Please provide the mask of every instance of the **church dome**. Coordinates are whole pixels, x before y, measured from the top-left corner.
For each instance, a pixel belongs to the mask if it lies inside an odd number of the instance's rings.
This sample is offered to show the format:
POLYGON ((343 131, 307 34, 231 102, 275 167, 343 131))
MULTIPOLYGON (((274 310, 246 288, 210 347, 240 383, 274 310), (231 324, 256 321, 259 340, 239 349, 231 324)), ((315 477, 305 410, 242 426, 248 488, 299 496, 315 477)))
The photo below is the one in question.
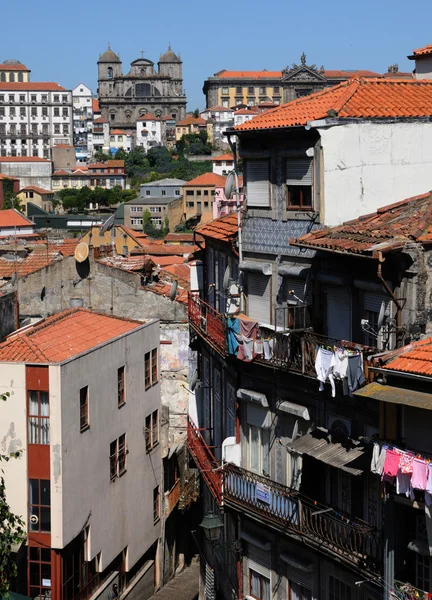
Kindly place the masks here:
POLYGON ((160 58, 159 63, 180 63, 182 62, 178 56, 172 51, 170 46, 169 45, 167 52, 163 54, 160 58))
POLYGON ((20 65, 22 64, 19 60, 13 59, 8 59, 3 62, 4 65, 20 65))
POLYGON ((111 50, 110 45, 108 45, 108 49, 99 57, 99 63, 119 63, 121 62, 119 57, 111 50))

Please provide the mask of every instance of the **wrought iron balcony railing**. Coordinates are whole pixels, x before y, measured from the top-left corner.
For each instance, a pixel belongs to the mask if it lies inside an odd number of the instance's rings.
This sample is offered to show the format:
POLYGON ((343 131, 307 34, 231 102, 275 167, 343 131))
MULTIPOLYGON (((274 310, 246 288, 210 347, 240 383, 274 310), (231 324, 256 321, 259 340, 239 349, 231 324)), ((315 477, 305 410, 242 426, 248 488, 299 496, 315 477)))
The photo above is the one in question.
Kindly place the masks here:
POLYGON ((187 438, 188 448, 204 480, 219 506, 222 506, 222 476, 219 463, 215 458, 200 432, 191 419, 188 416, 187 433, 187 438))
POLYGON ((224 503, 233 505, 240 510, 248 512, 261 519, 265 519, 285 532, 302 536, 312 545, 328 552, 336 554, 345 560, 373 573, 379 572, 382 555, 381 535, 378 530, 366 523, 327 506, 323 506, 293 490, 264 477, 233 465, 223 465, 223 476, 224 503))
POLYGON ((203 336, 209 344, 215 348, 220 353, 224 356, 227 354, 227 318, 197 296, 189 294, 188 305, 188 309, 189 323, 199 335, 203 336))

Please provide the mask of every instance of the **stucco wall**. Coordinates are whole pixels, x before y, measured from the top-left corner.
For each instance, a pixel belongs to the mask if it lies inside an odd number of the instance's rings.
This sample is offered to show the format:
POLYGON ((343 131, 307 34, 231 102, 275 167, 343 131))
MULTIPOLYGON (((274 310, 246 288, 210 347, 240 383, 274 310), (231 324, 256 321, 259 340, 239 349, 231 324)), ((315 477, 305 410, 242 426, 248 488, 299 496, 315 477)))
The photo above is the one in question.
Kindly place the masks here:
POLYGON ((0 464, 4 474, 6 490, 6 498, 13 512, 22 517, 27 524, 27 483, 28 479, 27 470, 27 433, 25 365, 6 363, 0 363, 0 395, 9 392, 10 396, 6 402, 0 401, 1 416, 0 435, 0 451, 3 455, 22 450, 21 457, 0 464))
POLYGON ((432 56, 424 57, 419 60, 417 60, 415 64, 416 76, 417 79, 432 79, 432 56))
POLYGON ((15 292, 11 292, 11 293, 0 296, 0 341, 7 335, 14 331, 17 327, 18 318, 17 311, 17 304, 15 294, 15 292))
POLYGON ((161 523, 153 524, 153 490, 161 481, 161 462, 159 446, 147 455, 145 447, 145 417, 160 407, 160 383, 144 392, 144 353, 159 346, 159 324, 153 321, 141 329, 70 362, 61 367, 62 463, 63 546, 69 543, 81 530, 85 523, 90 524, 90 557, 102 552, 102 570, 127 546, 129 567, 133 565, 158 538, 161 523), (127 473, 110 482, 110 443, 126 432, 127 452, 127 473), (79 389, 89 385, 89 429, 80 434, 79 409, 79 389), (117 369, 126 364, 126 404, 119 410, 117 400, 117 369))
POLYGON ((432 123, 404 123, 376 124, 367 123, 338 126, 320 130, 323 150, 324 184, 324 193, 322 199, 322 221, 327 225, 332 226, 374 211, 378 208, 428 191, 432 188, 432 123))

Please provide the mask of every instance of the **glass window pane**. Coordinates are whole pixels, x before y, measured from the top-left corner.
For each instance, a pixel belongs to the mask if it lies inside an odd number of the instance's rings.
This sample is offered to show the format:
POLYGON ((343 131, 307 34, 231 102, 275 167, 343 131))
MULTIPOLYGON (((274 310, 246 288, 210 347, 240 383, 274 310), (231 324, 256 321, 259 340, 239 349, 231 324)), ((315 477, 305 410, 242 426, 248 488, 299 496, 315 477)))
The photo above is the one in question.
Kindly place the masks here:
POLYGON ((250 577, 251 595, 255 597, 256 598, 260 598, 261 596, 260 576, 256 573, 254 571, 250 570, 250 577))
POLYGON ((50 516, 50 508, 43 508, 43 506, 40 510, 40 514, 41 518, 40 523, 40 531, 44 531, 49 532, 51 528, 50 525, 51 525, 50 516))
POLYGON ((269 474, 269 431, 267 430, 261 429, 261 434, 262 446, 261 450, 262 454, 262 470, 265 474, 269 474))
POLYGON ((49 416, 49 401, 48 392, 40 392, 40 415, 43 416, 49 416))
POLYGON ((31 548, 30 546, 29 551, 30 560, 38 561, 39 560, 40 552, 40 548, 32 547, 31 548))
POLYGON ((41 480, 40 485, 41 483, 40 495, 41 493, 40 502, 41 505, 50 506, 50 480, 41 480))
POLYGON ((32 416, 37 416, 38 414, 38 392, 36 391, 29 391, 29 415, 32 416))
POLYGON ((258 428, 250 425, 250 468, 253 470, 258 471, 259 467, 259 435, 258 428))
POLYGON ((264 577, 261 577, 262 585, 262 599, 265 600, 270 600, 270 580, 264 577))
POLYGON ((49 444, 50 440, 49 435, 50 423, 49 418, 43 418, 45 419, 40 419, 40 444, 49 444))
POLYGON ((32 504, 39 504, 39 480, 37 479, 30 479, 29 482, 29 503, 32 504))
POLYGON ((30 513, 30 524, 29 522, 30 527, 30 531, 39 531, 39 506, 31 506, 29 511, 30 513), (31 520, 32 515, 33 516, 37 517, 37 522, 33 523, 31 520))
POLYGON ((51 581, 51 565, 49 564, 41 564, 41 578, 47 580, 51 581))
POLYGON ((28 424, 28 435, 29 443, 32 444, 37 444, 38 442, 38 423, 39 421, 37 417, 29 417, 28 424))
POLYGON ((44 562, 50 562, 51 560, 51 553, 50 549, 41 548, 41 560, 44 562))

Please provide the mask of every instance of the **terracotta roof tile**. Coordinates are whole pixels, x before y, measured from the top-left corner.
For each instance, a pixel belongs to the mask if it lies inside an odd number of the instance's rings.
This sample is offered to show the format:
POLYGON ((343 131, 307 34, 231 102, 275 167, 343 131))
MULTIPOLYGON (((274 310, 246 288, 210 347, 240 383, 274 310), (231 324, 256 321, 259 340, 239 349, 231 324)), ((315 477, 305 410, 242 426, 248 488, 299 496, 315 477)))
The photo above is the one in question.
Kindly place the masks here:
POLYGON ((124 167, 124 160, 109 160, 105 163, 90 163, 88 166, 89 169, 110 168, 115 167, 124 167))
POLYGON ((238 237, 238 217, 237 213, 231 213, 225 216, 212 220, 196 230, 198 232, 205 238, 209 238, 226 242, 230 242, 238 237))
POLYGON ((10 157, 0 157, 0 162, 40 162, 49 163, 52 162, 48 159, 46 159, 38 157, 14 157, 8 156, 10 157))
POLYGON ((92 108, 93 112, 99 113, 100 111, 99 100, 95 99, 92 99, 92 108))
POLYGON ((1 63, 0 66, 0 70, 15 72, 16 71, 30 71, 26 66, 20 63, 11 64, 7 64, 1 63))
POLYGON ((188 187, 211 186, 221 187, 225 186, 226 181, 226 177, 215 173, 206 173, 199 176, 186 183, 183 187, 188 187))
POLYGON ((113 129, 111 130, 110 131, 110 135, 123 135, 130 136, 131 134, 126 132, 126 131, 119 129, 113 129))
POLYGON ((215 77, 222 79, 261 79, 265 78, 274 79, 279 79, 283 76, 281 71, 269 71, 265 70, 261 71, 230 71, 224 70, 215 74, 215 77))
POLYGON ((214 162, 229 161, 233 161, 234 159, 232 154, 227 153, 216 157, 213 157, 211 160, 214 162))
POLYGON ((54 82, 0 82, 0 90, 21 91, 68 91, 58 84, 54 82))
POLYGON ((138 118, 137 121, 158 121, 162 120, 161 117, 158 117, 153 114, 149 113, 146 114, 138 118))
POLYGON ((181 256, 164 256, 148 255, 144 255, 151 259, 154 264, 159 266, 164 267, 177 264, 184 264, 186 259, 181 256))
POLYGON ((146 254, 150 255, 154 255, 155 257, 162 256, 181 256, 188 255, 196 251, 199 247, 188 244, 190 245, 183 245, 177 244, 173 245, 165 244, 157 244, 152 240, 150 241, 154 242, 142 247, 141 253, 145 252, 146 254))
POLYGON ((9 209, 5 210, 0 210, 0 229, 6 227, 28 227, 33 225, 32 221, 23 215, 18 211, 14 209, 9 209))
POLYGON ((198 118, 192 117, 186 117, 186 118, 176 123, 176 128, 177 126, 198 125, 205 126, 208 122, 198 116, 198 118))
POLYGON ((142 325, 142 323, 98 313, 82 309, 70 309, 46 319, 32 327, 15 333, 8 337, 6 341, 0 345, 0 362, 24 362, 29 361, 39 363, 62 362, 134 330, 142 325))
POLYGON ((20 192, 27 191, 34 191, 42 195, 51 194, 55 193, 51 190, 47 190, 36 186, 28 186, 26 187, 21 189, 20 192))
POLYGON ((192 233, 168 233, 164 238, 164 243, 180 243, 184 242, 188 243, 193 243, 194 239, 194 234, 192 233))
POLYGON ((376 212, 345 223, 339 226, 314 231, 291 242, 293 245, 317 249, 342 251, 347 253, 369 255, 379 251, 385 252, 403 247, 407 243, 415 241, 427 243, 432 243, 432 191, 382 208, 376 212))
POLYGON ((418 49, 415 49, 413 52, 414 57, 423 56, 431 55, 432 53, 432 44, 430 44, 426 46, 418 49))
POLYGON ((104 117, 100 117, 96 119, 92 122, 95 123, 106 123, 110 122, 108 120, 103 118, 104 117))
POLYGON ((180 279, 184 282, 190 283, 190 266, 186 263, 181 264, 175 264, 168 266, 164 267, 163 271, 171 274, 176 278, 180 279))
POLYGON ((428 117, 432 116, 432 81, 381 78, 379 79, 354 79, 317 93, 293 101, 259 115, 253 119, 236 127, 236 131, 284 128, 296 126, 304 126, 310 121, 321 119, 331 116, 337 117, 342 120, 346 118, 393 118, 428 117))
POLYGON ((103 258, 99 260, 100 263, 120 269, 125 271, 132 272, 145 270, 151 272, 154 265, 152 260, 148 256, 144 255, 136 255, 132 256, 125 257, 121 256, 112 256, 103 258))
POLYGON ((400 349, 394 350, 374 360, 384 369, 395 371, 423 375, 432 377, 432 337, 414 342, 400 349))

